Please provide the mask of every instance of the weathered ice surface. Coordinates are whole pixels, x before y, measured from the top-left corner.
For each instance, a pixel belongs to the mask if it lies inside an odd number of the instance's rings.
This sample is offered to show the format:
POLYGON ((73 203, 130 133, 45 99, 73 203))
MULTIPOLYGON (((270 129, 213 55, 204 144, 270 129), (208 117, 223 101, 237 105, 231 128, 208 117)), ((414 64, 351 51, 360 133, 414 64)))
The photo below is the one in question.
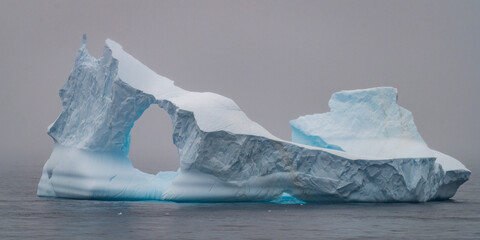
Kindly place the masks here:
POLYGON ((333 94, 329 102, 331 111, 327 113, 302 116, 290 122, 292 129, 292 141, 308 145, 342 150, 360 156, 386 158, 424 158, 435 157, 437 164, 441 165, 445 176, 440 185, 436 198, 443 199, 452 197, 456 192, 457 188, 469 178, 470 172, 466 167, 457 160, 449 156, 429 148, 418 132, 411 113, 397 104, 398 97, 397 89, 389 87, 337 92, 333 94))
MULTIPOLYGON (((88 199, 119 200, 159 200, 208 202, 231 201, 257 201, 292 202, 349 201, 372 202, 419 202, 452 197, 459 186, 468 179, 470 172, 456 160, 440 153, 429 151, 416 131, 410 113, 394 104, 382 105, 387 115, 396 114, 402 116, 391 116, 394 122, 377 119, 379 123, 390 122, 386 125, 356 125, 366 129, 356 129, 359 133, 371 131, 375 126, 378 133, 372 135, 373 140, 392 141, 389 134, 405 127, 410 127, 405 136, 414 142, 400 150, 392 152, 378 148, 379 154, 350 150, 357 148, 344 139, 355 138, 359 141, 372 136, 359 137, 355 134, 337 136, 343 141, 333 141, 316 131, 315 122, 308 120, 294 127, 294 140, 299 143, 284 141, 274 136, 258 124, 250 120, 231 99, 211 92, 191 92, 175 86, 171 80, 158 75, 127 53, 115 42, 107 39, 101 59, 96 59, 88 54, 85 38, 78 52, 72 73, 60 91, 63 108, 59 117, 48 129, 48 134, 55 140, 55 147, 50 158, 44 166, 37 193, 40 196, 88 199), (176 172, 163 172, 153 175, 142 172, 133 167, 128 156, 130 141, 130 131, 134 123, 148 107, 161 107, 170 115, 173 126, 173 142, 178 149, 181 168, 176 172), (308 130, 298 126, 309 126, 308 130), (374 137, 380 134, 383 138, 374 137)), ((332 123, 330 136, 334 138, 340 127, 332 123)), ((371 91, 391 94, 392 89, 378 89, 371 91)), ((359 142, 360 146, 371 146, 359 142)))

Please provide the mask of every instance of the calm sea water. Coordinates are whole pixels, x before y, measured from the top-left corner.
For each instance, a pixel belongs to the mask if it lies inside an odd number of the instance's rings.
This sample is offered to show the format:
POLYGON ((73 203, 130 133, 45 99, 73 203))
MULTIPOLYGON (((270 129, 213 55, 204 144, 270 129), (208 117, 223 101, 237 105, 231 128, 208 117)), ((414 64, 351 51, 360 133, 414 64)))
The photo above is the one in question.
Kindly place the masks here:
POLYGON ((453 200, 447 201, 416 204, 408 203, 396 204, 322 204, 284 205, 268 203, 204 204, 183 204, 159 202, 119 202, 72 200, 40 198, 36 196, 36 186, 41 173, 41 166, 16 164, 12 166, 0 165, 0 239, 117 239, 295 239, 445 239, 480 239, 480 165, 467 164, 472 172, 471 180, 463 185, 453 200))

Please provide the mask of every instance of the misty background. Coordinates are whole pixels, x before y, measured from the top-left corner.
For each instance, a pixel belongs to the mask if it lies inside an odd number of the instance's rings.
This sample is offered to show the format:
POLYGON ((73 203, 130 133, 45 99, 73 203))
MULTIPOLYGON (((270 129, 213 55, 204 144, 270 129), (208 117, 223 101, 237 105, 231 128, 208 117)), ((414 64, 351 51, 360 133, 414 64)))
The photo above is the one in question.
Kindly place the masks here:
MULTIPOLYGON (((468 166, 479 161, 480 119, 480 1, 129 1, 0 1, 0 168, 10 164, 38 166, 38 177, 53 148, 53 141, 46 133, 47 126, 55 120, 61 111, 61 103, 57 92, 68 79, 83 32, 88 35, 87 44, 91 54, 100 58, 105 39, 109 38, 121 44, 126 51, 159 74, 174 80, 176 85, 191 91, 210 91, 232 98, 249 117, 280 138, 290 139, 289 121, 303 115, 329 111, 328 101, 332 93, 342 90, 386 86, 398 87, 400 105, 412 111, 419 132, 430 147, 455 157, 468 166)), ((136 123, 132 131, 131 158, 134 166, 151 173, 161 170, 174 170, 178 165, 178 156, 171 137, 172 129, 169 117, 162 109, 153 104, 136 123)))

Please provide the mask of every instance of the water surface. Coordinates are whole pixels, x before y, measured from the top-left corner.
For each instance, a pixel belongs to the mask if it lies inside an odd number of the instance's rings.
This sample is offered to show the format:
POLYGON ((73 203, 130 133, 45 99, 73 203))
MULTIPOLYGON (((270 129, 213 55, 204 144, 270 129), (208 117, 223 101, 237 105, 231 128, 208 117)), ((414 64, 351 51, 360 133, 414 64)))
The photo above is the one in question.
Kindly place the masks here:
POLYGON ((371 203, 337 204, 299 204, 291 205, 266 203, 206 204, 183 204, 164 202, 121 202, 74 200, 45 198, 36 197, 36 188, 41 172, 42 166, 17 163, 12 165, 0 165, 0 239, 65 239, 69 238, 80 239, 231 239, 362 239, 480 239, 480 178, 476 176, 480 171, 480 165, 466 165, 472 172, 471 179, 462 186, 455 197, 448 201, 421 203, 400 203, 378 204, 371 203))

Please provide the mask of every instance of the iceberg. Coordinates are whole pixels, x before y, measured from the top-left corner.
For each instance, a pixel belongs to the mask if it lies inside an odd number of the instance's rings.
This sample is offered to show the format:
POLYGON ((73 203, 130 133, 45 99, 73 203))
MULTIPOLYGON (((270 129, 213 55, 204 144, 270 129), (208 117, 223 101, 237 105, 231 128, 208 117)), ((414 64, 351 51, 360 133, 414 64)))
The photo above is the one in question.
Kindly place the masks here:
POLYGON ((118 43, 107 39, 101 58, 97 59, 88 54, 85 35, 77 53, 73 69, 67 81, 59 93, 62 103, 62 113, 47 129, 55 144, 53 151, 43 168, 37 191, 37 196, 82 199, 118 200, 153 200, 183 202, 237 202, 241 201, 304 202, 420 202, 451 198, 462 183, 468 180, 470 173, 461 163, 451 157, 429 149, 417 132, 410 113, 392 102, 392 97, 396 98, 396 91, 393 87, 335 93, 331 101, 332 112, 321 115, 305 116, 291 122, 293 130, 293 142, 279 139, 248 117, 233 100, 214 93, 188 91, 174 85, 173 81, 157 74, 122 49, 118 43), (169 114, 173 127, 173 143, 178 149, 180 168, 175 172, 160 172, 154 175, 145 173, 133 167, 129 158, 130 132, 135 122, 148 107, 160 107, 169 114), (355 103, 362 107, 350 111, 355 103), (384 113, 373 111, 370 107, 376 107, 384 113), (359 120, 348 121, 355 115, 359 120), (349 132, 349 127, 357 132, 349 132))
POLYGON ((445 176, 434 199, 447 199, 453 197, 459 186, 469 179, 470 171, 459 161, 447 155, 429 148, 418 132, 411 112, 397 104, 398 98, 397 89, 390 87, 380 87, 375 88, 335 92, 329 101, 330 112, 303 116, 289 122, 292 129, 292 141, 308 145, 341 150, 360 156, 398 159, 399 158, 436 158, 436 163, 441 166, 445 176))

